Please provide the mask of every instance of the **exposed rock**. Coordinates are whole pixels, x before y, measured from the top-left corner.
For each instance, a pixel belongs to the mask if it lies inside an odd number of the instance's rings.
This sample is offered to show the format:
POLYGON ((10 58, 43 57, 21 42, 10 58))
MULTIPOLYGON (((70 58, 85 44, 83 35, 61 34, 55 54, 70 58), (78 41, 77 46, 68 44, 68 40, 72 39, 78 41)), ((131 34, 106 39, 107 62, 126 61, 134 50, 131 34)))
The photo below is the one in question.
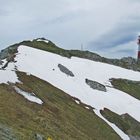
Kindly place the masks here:
POLYGON ((39 134, 35 134, 35 140, 43 140, 43 136, 39 134))
POLYGON ((1 50, 0 55, 0 59, 4 59, 7 58, 11 59, 11 56, 13 59, 13 56, 16 52, 17 54, 17 47, 19 46, 14 45, 11 47, 9 47, 3 50, 1 50))
POLYGON ((128 64, 128 65, 132 65, 136 63, 136 60, 130 57, 125 57, 120 60, 122 61, 128 64))
POLYGON ((61 64, 58 64, 58 66, 61 72, 62 72, 69 76, 74 77, 74 74, 71 72, 73 71, 71 71, 67 68, 61 64))
POLYGON ((12 131, 13 130, 8 127, 4 125, 0 124, 0 139, 3 140, 16 140, 16 138, 13 133, 12 131))
POLYGON ((4 64, 3 63, 0 59, 0 65, 4 64))
POLYGON ((106 92, 107 91, 105 86, 95 81, 89 80, 90 79, 85 79, 85 81, 92 89, 96 89, 97 90, 106 92))
POLYGON ((131 57, 125 57, 121 59, 110 59, 110 62, 108 63, 115 65, 120 66, 124 68, 131 69, 136 71, 140 71, 140 63, 135 59, 131 57))
POLYGON ((140 137, 136 136, 133 136, 129 135, 130 140, 140 140, 140 137))

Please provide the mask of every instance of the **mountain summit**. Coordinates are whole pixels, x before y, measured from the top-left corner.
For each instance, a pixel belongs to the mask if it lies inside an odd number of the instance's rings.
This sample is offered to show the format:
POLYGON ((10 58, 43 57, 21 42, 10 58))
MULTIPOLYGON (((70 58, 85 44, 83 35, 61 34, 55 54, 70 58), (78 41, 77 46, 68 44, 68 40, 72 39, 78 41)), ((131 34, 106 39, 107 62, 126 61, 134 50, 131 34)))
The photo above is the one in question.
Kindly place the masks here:
POLYGON ((96 139, 101 140, 117 140, 121 139, 128 140, 140 140, 140 68, 140 64, 133 58, 112 59, 104 58, 97 54, 88 51, 72 50, 66 50, 58 47, 52 42, 44 38, 39 38, 31 41, 25 41, 12 45, 1 51, 0 56, 0 106, 1 110, 0 119, 0 137, 5 140, 15 139, 16 140, 60 140, 64 139, 73 140, 83 140, 87 139, 92 140, 96 139))

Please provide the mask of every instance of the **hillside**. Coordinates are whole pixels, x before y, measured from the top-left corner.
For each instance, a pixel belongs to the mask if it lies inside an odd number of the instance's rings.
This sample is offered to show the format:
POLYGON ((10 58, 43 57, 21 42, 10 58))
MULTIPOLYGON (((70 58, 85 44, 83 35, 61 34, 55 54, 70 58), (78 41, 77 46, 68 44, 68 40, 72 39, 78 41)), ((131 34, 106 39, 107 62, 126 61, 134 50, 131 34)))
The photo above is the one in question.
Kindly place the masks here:
POLYGON ((87 51, 75 50, 66 50, 61 48, 57 46, 52 42, 49 40, 47 40, 47 43, 45 38, 39 38, 37 39, 24 41, 10 46, 7 48, 1 51, 0 56, 1 59, 7 58, 9 55, 10 54, 16 53, 17 51, 18 46, 23 45, 28 46, 39 49, 50 52, 66 57, 70 58, 73 57, 73 56, 87 59, 99 62, 102 62, 118 66, 129 69, 131 69, 136 71, 140 71, 140 62, 137 62, 136 59, 135 59, 131 57, 125 57, 121 59, 110 59, 102 57, 99 55, 95 53, 87 51))
POLYGON ((36 135, 39 135, 46 139, 49 137, 59 140, 64 139, 74 140, 79 139, 77 140, 92 139, 97 138, 100 140, 106 139, 107 140, 111 137, 115 140, 121 139, 114 133, 112 129, 105 124, 102 120, 95 115, 93 111, 89 111, 86 109, 84 104, 79 104, 81 105, 76 104, 75 99, 58 89, 46 82, 31 75, 30 76, 25 73, 17 72, 19 79, 22 83, 16 83, 15 85, 24 91, 31 93, 35 93, 35 95, 43 101, 43 104, 41 105, 29 101, 24 98, 18 94, 16 92, 13 87, 13 84, 8 85, 4 84, 0 84, 0 103, 1 109, 0 120, 0 126, 5 126, 1 129, 0 137, 2 137, 2 139, 6 139, 6 137, 19 140, 32 140, 36 139, 36 135), (7 127, 11 129, 7 137, 7 131, 5 127, 7 127), (6 135, 4 138, 3 135, 6 135))
POLYGON ((140 103, 139 98, 140 66, 135 59, 129 58, 124 58, 120 60, 110 59, 104 58, 96 54, 87 51, 71 50, 65 50, 56 46, 55 44, 48 40, 42 38, 40 39, 36 39, 32 41, 25 41, 11 46, 1 52, 0 55, 1 61, 0 68, 0 104, 2 113, 0 115, 0 126, 1 130, 0 135, 3 139, 17 139, 22 140, 27 139, 32 140, 36 139, 39 140, 43 139, 46 140, 50 138, 54 140, 56 139, 81 140, 87 139, 92 140, 96 139, 101 140, 119 139, 130 140, 140 140, 140 103), (118 81, 122 78, 122 82, 118 81))

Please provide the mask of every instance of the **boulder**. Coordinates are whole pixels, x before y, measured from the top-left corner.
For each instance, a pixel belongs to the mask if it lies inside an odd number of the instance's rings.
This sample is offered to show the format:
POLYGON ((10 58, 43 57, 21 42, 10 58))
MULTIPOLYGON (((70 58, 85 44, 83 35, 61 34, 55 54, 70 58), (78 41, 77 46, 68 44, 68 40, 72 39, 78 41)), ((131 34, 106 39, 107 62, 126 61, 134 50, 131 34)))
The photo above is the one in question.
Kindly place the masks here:
POLYGON ((4 125, 0 124, 0 139, 3 140, 17 140, 11 128, 8 127, 4 125))
POLYGON ((43 140, 43 136, 37 133, 36 135, 35 133, 35 140, 43 140))
POLYGON ((106 92, 107 91, 105 86, 95 81, 89 80, 90 79, 85 79, 86 84, 90 86, 92 89, 96 89, 97 90, 106 92))
POLYGON ((74 77, 74 74, 71 72, 73 71, 71 71, 67 68, 61 64, 58 64, 58 66, 61 72, 62 72, 69 76, 74 77))

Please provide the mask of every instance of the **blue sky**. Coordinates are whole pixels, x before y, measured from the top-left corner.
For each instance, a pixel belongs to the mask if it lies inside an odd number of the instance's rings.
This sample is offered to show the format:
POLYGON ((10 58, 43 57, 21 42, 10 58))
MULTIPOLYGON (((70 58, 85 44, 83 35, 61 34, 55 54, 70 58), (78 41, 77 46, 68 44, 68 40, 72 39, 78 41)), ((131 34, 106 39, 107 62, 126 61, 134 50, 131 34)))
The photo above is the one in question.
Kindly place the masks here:
POLYGON ((80 0, 50 0, 11 0, 0 0, 0 49, 2 49, 10 45, 27 39, 31 39, 40 37, 44 37, 51 40, 59 46, 63 48, 70 49, 80 49, 82 43, 85 50, 90 50, 106 57, 114 57, 118 58, 128 56, 136 57, 137 46, 136 41, 137 36, 140 32, 140 1, 138 0, 80 0))

